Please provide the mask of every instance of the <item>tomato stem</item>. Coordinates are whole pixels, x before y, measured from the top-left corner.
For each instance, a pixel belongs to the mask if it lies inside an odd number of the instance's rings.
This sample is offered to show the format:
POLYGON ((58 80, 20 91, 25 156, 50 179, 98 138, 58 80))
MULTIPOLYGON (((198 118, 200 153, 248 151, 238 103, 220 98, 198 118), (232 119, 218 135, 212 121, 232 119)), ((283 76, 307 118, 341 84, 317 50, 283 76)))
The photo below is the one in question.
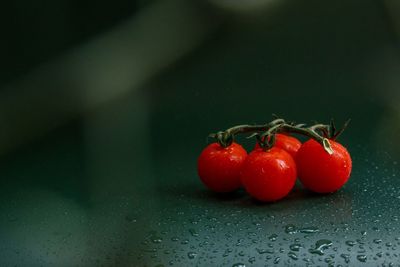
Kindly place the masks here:
POLYGON ((280 129, 280 131, 294 133, 301 134, 309 137, 312 138, 321 144, 327 153, 332 154, 333 154, 333 151, 330 144, 329 139, 317 133, 317 130, 322 130, 324 131, 330 126, 326 125, 319 124, 306 128, 293 126, 288 124, 284 124, 280 129))
POLYGON ((224 131, 219 131, 219 132, 210 134, 209 137, 215 138, 222 147, 227 147, 231 145, 235 138, 235 135, 239 134, 252 133, 248 138, 255 137, 261 148, 267 150, 273 147, 275 143, 275 135, 278 133, 291 133, 300 134, 312 138, 322 145, 327 153, 332 154, 333 152, 330 144, 329 139, 335 140, 344 130, 347 127, 350 120, 347 121, 341 129, 337 131, 332 119, 330 125, 320 124, 319 123, 305 128, 305 124, 286 123, 284 119, 276 118, 270 122, 262 125, 240 125, 232 127, 224 131))
POLYGON ((276 119, 268 123, 261 125, 240 125, 232 127, 224 131, 218 131, 220 132, 210 134, 209 137, 214 138, 216 139, 219 144, 223 147, 227 147, 231 145, 234 140, 235 135, 240 133, 244 134, 245 133, 252 133, 261 132, 265 131, 274 126, 277 125, 285 123, 286 122, 282 119, 276 119))

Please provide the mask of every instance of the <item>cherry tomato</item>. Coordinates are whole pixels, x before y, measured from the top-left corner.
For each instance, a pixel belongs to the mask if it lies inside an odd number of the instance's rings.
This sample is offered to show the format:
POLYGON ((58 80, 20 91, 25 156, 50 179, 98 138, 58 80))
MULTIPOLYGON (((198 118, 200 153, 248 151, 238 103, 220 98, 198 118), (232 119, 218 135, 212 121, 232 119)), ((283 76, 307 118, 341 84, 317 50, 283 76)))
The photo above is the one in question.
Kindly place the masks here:
POLYGON ((261 201, 269 202, 278 200, 286 196, 293 189, 296 179, 296 165, 294 160, 290 154, 281 148, 274 147, 266 151, 259 149, 253 150, 247 157, 242 167, 241 178, 242 183, 248 193, 255 198, 261 201))
POLYGON ((318 193, 328 193, 336 191, 342 187, 348 180, 352 169, 352 161, 349 152, 342 145, 330 139, 330 143, 333 151, 332 155, 328 154, 320 144, 314 140, 310 139, 302 145, 298 152, 296 160, 299 178, 305 188, 318 193))
POLYGON ((229 146, 225 148, 216 143, 212 143, 203 150, 198 159, 198 174, 204 184, 210 189, 216 192, 229 192, 237 189, 241 186, 240 175, 241 167, 247 156, 246 150, 240 145, 236 143, 233 143, 229 146))
MULTIPOLYGON (((284 134, 276 134, 275 144, 274 146, 284 149, 286 151, 295 159, 296 155, 302 144, 297 138, 284 134)), ((257 142, 255 148, 256 149, 260 148, 259 144, 257 142)))

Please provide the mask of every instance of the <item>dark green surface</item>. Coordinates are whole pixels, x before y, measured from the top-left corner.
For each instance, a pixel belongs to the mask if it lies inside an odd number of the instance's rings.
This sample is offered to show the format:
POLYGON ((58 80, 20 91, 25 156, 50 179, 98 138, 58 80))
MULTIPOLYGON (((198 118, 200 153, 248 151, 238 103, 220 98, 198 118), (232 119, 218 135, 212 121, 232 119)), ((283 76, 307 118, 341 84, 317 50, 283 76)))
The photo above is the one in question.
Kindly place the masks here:
MULTIPOLYGON (((359 136, 352 136, 352 129, 345 133, 347 145, 353 157, 354 168, 350 182, 338 193, 325 196, 314 195, 304 191, 299 184, 287 199, 273 204, 256 203, 244 193, 221 196, 208 192, 200 183, 196 175, 195 163, 198 152, 205 143, 201 137, 191 140, 178 138, 155 143, 157 124, 150 123, 148 131, 142 132, 132 127, 139 120, 132 120, 135 116, 130 101, 125 102, 86 118, 85 122, 76 123, 67 130, 58 132, 40 143, 32 146, 3 161, 1 167, 2 182, 1 219, 0 223, 2 263, 8 266, 75 266, 134 266, 163 264, 177 266, 199 265, 204 266, 228 266, 240 262, 250 266, 270 265, 279 256, 281 264, 304 266, 306 260, 319 266, 330 260, 336 264, 346 264, 341 254, 349 254, 350 265, 358 265, 357 256, 366 255, 368 264, 398 263, 400 195, 397 184, 400 174, 397 159, 375 143, 358 141, 359 136), (322 255, 309 253, 317 240, 329 239, 334 244, 322 255), (318 230, 314 233, 292 232, 290 224, 299 229, 318 230), (289 249, 292 244, 301 244, 299 251, 289 249), (299 260, 289 257, 291 251, 299 260)), ((187 139, 191 130, 197 132, 197 126, 187 125, 178 128, 187 139)))
MULTIPOLYGON (((2 157, 0 164, 0 266, 178 266, 231 266, 240 263, 250 266, 289 265, 336 266, 355 266, 400 265, 400 192, 398 184, 400 174, 399 111, 396 79, 400 60, 397 42, 379 1, 365 1, 362 9, 353 1, 330 6, 313 1, 309 5, 291 4, 277 8, 267 16, 260 16, 242 23, 232 20, 230 25, 198 50, 140 88, 80 116, 72 122, 2 157), (352 117, 352 123, 341 139, 353 157, 353 173, 347 185, 339 192, 329 195, 314 195, 304 190, 299 183, 286 199, 272 204, 258 204, 243 192, 220 196, 207 191, 196 176, 196 158, 206 145, 208 133, 242 123, 263 123, 271 119, 271 112, 299 122, 328 121, 332 116, 340 122, 352 117), (333 243, 321 255, 312 250, 320 240, 328 240, 333 243)), ((253 145, 252 141, 240 139, 249 150, 253 145)))

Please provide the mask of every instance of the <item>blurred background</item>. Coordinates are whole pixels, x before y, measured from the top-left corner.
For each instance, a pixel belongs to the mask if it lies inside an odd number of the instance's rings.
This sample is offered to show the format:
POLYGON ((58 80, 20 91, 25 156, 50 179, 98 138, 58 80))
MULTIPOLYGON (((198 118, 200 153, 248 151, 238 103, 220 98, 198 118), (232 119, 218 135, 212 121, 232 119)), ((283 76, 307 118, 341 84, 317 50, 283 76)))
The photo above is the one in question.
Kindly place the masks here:
MULTIPOLYGON (((261 123, 269 121, 272 113, 297 122, 329 121, 333 117, 340 123, 351 117, 352 123, 341 139, 353 154, 355 162, 354 180, 374 177, 370 172, 357 171, 357 166, 376 166, 372 162, 384 154, 395 166, 400 155, 399 135, 400 131, 400 2, 393 0, 302 1, 274 0, 219 0, 197 1, 171 0, 117 0, 112 2, 67 0, 51 1, 46 0, 36 1, 17 0, 3 4, 0 50, 0 172, 1 185, 0 257, 4 265, 33 266, 106 266, 137 263, 152 266, 163 261, 171 252, 153 258, 144 256, 142 239, 185 230, 186 224, 164 218, 174 218, 174 211, 190 220, 196 213, 195 208, 213 207, 197 178, 195 164, 197 156, 206 143, 208 133, 244 123, 261 123), (198 199, 187 198, 193 188, 197 193, 198 199), (172 222, 178 226, 167 231, 164 225, 172 222)), ((353 198, 352 193, 342 193, 337 210, 348 209, 338 217, 362 226, 367 217, 352 217, 352 205, 360 205, 354 210, 368 210, 360 196, 353 198)), ((384 197, 396 193, 376 189, 381 197, 373 208, 379 210, 384 197)), ((237 209, 236 200, 227 207, 223 204, 213 211, 237 209)), ((285 221, 293 216, 275 211, 285 221)), ((253 141, 242 140, 247 149, 253 146, 253 141)), ((391 180, 390 189, 396 191, 395 180, 391 180)), ((303 209, 308 205, 308 201, 297 204, 303 209)), ((348 186, 354 189, 359 186, 354 183, 348 186)), ((383 173, 373 173, 381 178, 383 173)))
MULTIPOLYGON (((384 106, 393 111, 397 109, 398 91, 399 50, 398 45, 399 21, 396 16, 400 5, 395 1, 349 1, 325 4, 315 1, 253 0, 242 3, 238 1, 118 1, 111 4, 86 1, 42 1, 38 3, 14 1, 3 9, 4 29, 1 50, 1 71, 0 75, 2 134, 0 152, 4 154, 12 151, 21 145, 107 104, 129 98, 141 99, 142 106, 155 107, 152 112, 160 112, 171 121, 193 110, 190 122, 194 124, 205 124, 206 118, 213 116, 215 123, 206 127, 206 131, 222 128, 237 122, 258 122, 268 120, 271 112, 294 119, 324 120, 328 117, 363 119, 367 119, 367 105, 384 106), (308 113, 297 118, 300 109, 308 113), (243 108, 251 102, 254 108, 243 108), (162 108, 159 101, 169 104, 162 108)), ((144 112, 137 108, 136 114, 144 112)))

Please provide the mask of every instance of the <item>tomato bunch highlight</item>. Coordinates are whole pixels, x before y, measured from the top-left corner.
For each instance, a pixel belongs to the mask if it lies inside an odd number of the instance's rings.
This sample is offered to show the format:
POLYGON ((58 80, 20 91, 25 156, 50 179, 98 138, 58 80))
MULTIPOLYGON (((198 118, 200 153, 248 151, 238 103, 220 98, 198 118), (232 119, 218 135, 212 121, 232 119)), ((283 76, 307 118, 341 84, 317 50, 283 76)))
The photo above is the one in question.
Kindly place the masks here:
POLYGON ((206 187, 213 191, 220 193, 230 192, 243 187, 254 198, 263 202, 273 202, 281 199, 288 195, 293 188, 298 178, 305 188, 316 193, 331 193, 340 189, 349 179, 352 167, 352 161, 349 153, 345 147, 335 140, 347 127, 349 120, 338 132, 332 120, 330 124, 318 124, 307 127, 303 124, 288 123, 282 119, 276 119, 264 125, 240 125, 209 135, 217 141, 209 144, 201 153, 198 159, 198 175, 206 187), (235 140, 236 135, 252 133, 249 138, 255 137, 257 142, 253 150, 249 153, 239 144, 235 140), (302 144, 293 134, 298 134, 310 137, 310 139, 302 144))

